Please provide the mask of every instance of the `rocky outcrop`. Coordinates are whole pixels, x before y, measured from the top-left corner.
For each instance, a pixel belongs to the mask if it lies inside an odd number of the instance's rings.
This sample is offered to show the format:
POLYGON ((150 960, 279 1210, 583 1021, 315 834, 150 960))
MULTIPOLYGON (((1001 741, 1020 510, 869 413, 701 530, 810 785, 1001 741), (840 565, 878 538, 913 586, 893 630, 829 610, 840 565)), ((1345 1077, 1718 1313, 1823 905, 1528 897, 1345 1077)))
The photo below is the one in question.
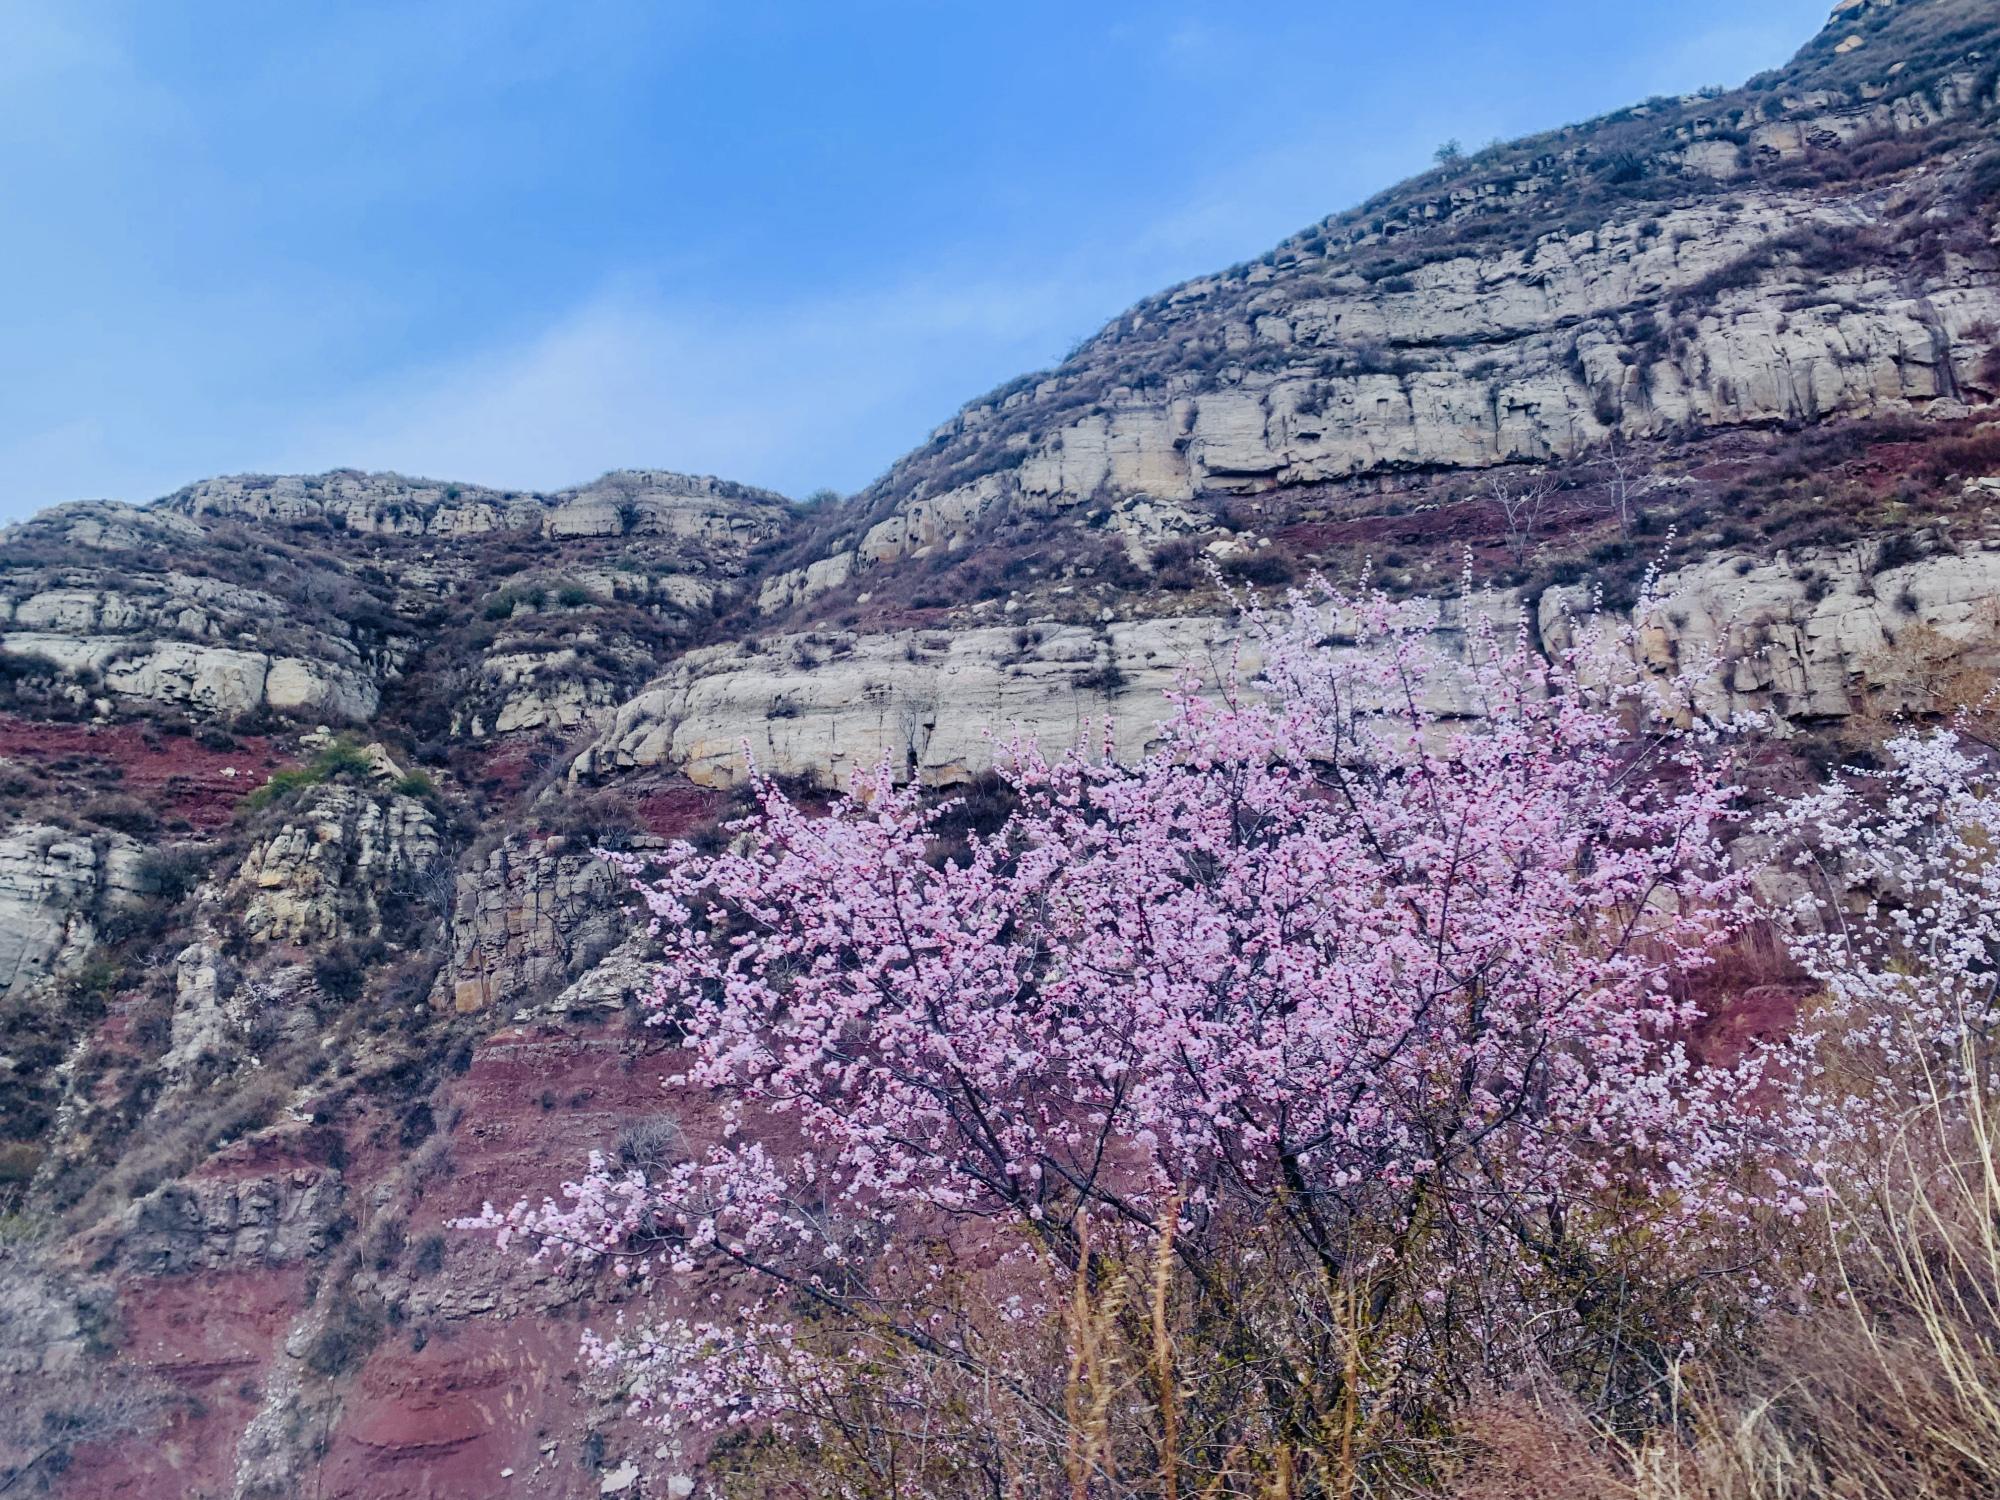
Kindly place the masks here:
MULTIPOLYGON (((363 721, 379 707, 378 672, 395 668, 400 652, 370 657, 353 640, 344 621, 314 629, 292 602, 266 591, 168 567, 156 572, 96 567, 32 570, 0 582, 0 652, 46 659, 85 684, 117 695, 234 718, 265 709, 298 715, 363 721)), ((197 541, 149 516, 145 524, 109 528, 121 546, 166 541, 185 550, 197 541)), ((75 536, 85 517, 61 513, 35 521, 30 529, 75 536)), ((104 545, 104 507, 89 511, 91 547, 104 545)))
POLYGON ((301 1261, 321 1255, 331 1243, 344 1200, 342 1175, 333 1169, 302 1169, 245 1178, 200 1179, 163 1186, 132 1205, 121 1226, 118 1251, 121 1262, 144 1274, 169 1275, 204 1270, 235 1270, 301 1261))
POLYGON ((800 568, 787 570, 765 581, 758 594, 757 607, 765 613, 775 612, 844 584, 852 575, 856 560, 856 551, 848 549, 800 568))
POLYGON ((170 1023, 170 1044, 157 1065, 170 1085, 190 1075, 195 1065, 207 1058, 227 1057, 240 1053, 249 1033, 251 1017, 240 993, 237 967, 227 959, 215 934, 210 931, 175 954, 175 1001, 170 1023))
MULTIPOLYGON (((1739 199, 1647 214, 1507 250, 1456 254, 1396 278, 1393 289, 1335 265, 1230 299, 1221 283, 1196 283, 1127 318, 1073 369, 959 418, 924 470, 950 475, 957 446, 994 470, 953 484, 906 474, 907 493, 858 540, 859 557, 876 565, 964 540, 996 505, 1058 514, 1107 494, 1170 501, 1432 468, 1468 468, 1572 458, 1611 439, 1657 437, 1692 424, 1710 428, 1904 411, 1994 394, 1984 373, 2000 317, 2000 259, 1986 253, 1959 260, 1940 278, 1914 285, 1887 244, 1878 260, 1835 268, 1890 223, 1883 203, 1748 191, 1739 199), (1166 371, 1159 386, 1133 387, 1112 373, 1145 349, 1198 342, 1212 315, 1221 321, 1215 366, 1166 371), (1088 411, 1061 416, 1070 389, 1101 385, 1088 411), (1216 299, 1241 301, 1240 311, 1208 313, 1216 299)), ((765 597, 773 607, 815 586, 810 573, 765 597)))
POLYGON ((484 654, 478 671, 454 709, 452 733, 475 740, 529 731, 565 734, 601 724, 634 685, 645 680, 657 659, 642 643, 629 637, 606 638, 592 629, 565 631, 557 639, 502 638, 484 654))
MULTIPOLYGON (((633 924, 617 902, 622 883, 612 868, 589 849, 562 838, 510 838, 486 854, 484 861, 460 873, 451 929, 451 961, 433 995, 433 1004, 463 1013, 493 1008, 508 1012, 554 1000, 569 983, 619 945, 633 924)), ((602 984, 585 998, 601 999, 602 984)))
POLYGON ((321 661, 184 642, 17 631, 0 636, 0 650, 18 656, 46 658, 67 673, 122 696, 224 718, 244 717, 263 709, 336 722, 365 722, 379 707, 379 691, 373 682, 355 669, 321 661))
POLYGON ((729 481, 657 470, 613 472, 590 484, 551 494, 495 490, 480 486, 343 470, 316 476, 233 476, 203 481, 166 498, 170 511, 193 518, 218 517, 283 525, 324 524, 363 536, 465 538, 500 531, 525 531, 553 538, 652 535, 712 547, 746 548, 772 536, 788 520, 784 497, 729 481))
MULTIPOLYGON (((1643 663, 1659 671, 1716 662, 1699 700, 1701 708, 1718 719, 1751 713, 1769 715, 1776 729, 1861 715, 1934 714, 1980 692, 1963 691, 1969 683, 1991 682, 2000 665, 2000 548, 1982 545, 1885 568, 1872 546, 1762 561, 1722 556, 1663 580, 1663 601, 1640 621, 1638 652, 1643 663)), ((1587 607, 1583 590, 1552 590, 1539 602, 1539 628, 1551 649, 1567 643, 1571 618, 1587 607)))
POLYGON ((159 1113, 172 1119, 184 1110, 187 1096, 213 1087, 219 1074, 229 1074, 245 1084, 255 1079, 261 1050, 284 1045, 317 1045, 324 1032, 326 995, 312 964, 238 962, 229 956, 220 934, 210 929, 173 955, 173 998, 167 1047, 151 1067, 160 1088, 159 1113))
POLYGON ((1204 618, 1076 626, 1038 625, 867 635, 833 632, 776 638, 752 653, 736 646, 693 652, 620 709, 613 724, 573 762, 572 777, 587 781, 633 767, 670 766, 705 786, 727 786, 744 778, 749 756, 769 772, 845 777, 889 760, 897 773, 940 785, 964 781, 993 762, 994 739, 1015 727, 1050 744, 1071 744, 1087 725, 1109 719, 1121 747, 1139 749, 1163 713, 1163 694, 1194 661, 1226 662, 1229 649, 1220 621, 1204 618))
MULTIPOLYGON (((1211 686, 1231 670, 1255 674, 1254 648, 1237 655, 1241 628, 1220 616, 1155 619, 1090 627, 1054 624, 857 636, 829 632, 778 638, 752 654, 739 647, 692 653, 621 708, 611 727, 577 756, 571 775, 586 782, 638 767, 670 766, 702 785, 730 785, 742 779, 752 758, 767 773, 845 776, 888 760, 898 775, 944 786, 963 782, 992 764, 999 745, 1015 728, 1053 750, 1109 728, 1122 754, 1142 751, 1168 707, 1163 696, 1189 673, 1211 686)), ((1642 620, 1645 661, 1661 669, 1723 659, 1702 707, 1721 718, 1745 712, 1772 713, 1780 724, 1844 718, 1861 712, 1934 711, 1938 668, 1971 673, 2000 666, 2000 548, 1979 545, 1882 568, 1879 548, 1870 546, 1765 559, 1724 555, 1660 580, 1661 603, 1642 620)), ((1558 649, 1590 602, 1587 587, 1548 590, 1532 611, 1545 644, 1558 649)), ((1517 619, 1521 601, 1499 592, 1475 596, 1471 608, 1517 619)), ((1446 602, 1447 629, 1461 611, 1446 602)))
POLYGON ((240 925, 247 936, 260 943, 324 943, 379 936, 383 932, 385 907, 391 900, 418 901, 443 852, 441 832, 433 810, 418 798, 342 785, 310 787, 274 831, 254 843, 237 873, 237 886, 245 895, 240 925))
POLYGON ((454 728, 474 739, 529 730, 574 731, 599 721, 615 707, 621 695, 616 681, 588 672, 574 647, 566 646, 547 651, 524 651, 489 655, 484 662, 487 712, 471 712, 454 722, 454 728))
POLYGON ((367 722, 420 655, 435 670, 458 670, 439 658, 475 657, 470 690, 455 719, 472 738, 523 732, 564 734, 593 721, 650 671, 663 642, 683 638, 737 587, 753 550, 774 543, 794 521, 783 497, 723 481, 654 471, 624 471, 558 494, 540 495, 344 471, 318 476, 241 476, 200 482, 143 511, 99 501, 59 508, 8 530, 0 581, 0 652, 55 678, 52 695, 103 714, 164 709, 229 722, 269 714, 325 722, 367 722), (508 621, 496 643, 481 621, 508 621))
POLYGON ((106 915, 139 905, 147 891, 143 848, 127 835, 103 832, 81 833, 50 825, 29 825, 0 833, 0 995, 13 996, 50 974, 79 963, 89 953, 106 915))
POLYGON ((868 523, 835 536, 823 559, 768 586, 762 602, 773 610, 844 580, 846 571, 967 544, 997 513, 1074 514, 1124 496, 1178 502, 1410 473, 1568 459, 1614 439, 1889 412, 1954 411, 1999 396, 2000 269, 1991 202, 1975 170, 2000 104, 1991 58, 2000 21, 1972 0, 1912 0, 1862 8, 1837 23, 1790 68, 1735 93, 1664 100, 1453 162, 1287 241, 1255 263, 1185 283, 1126 311, 1056 370, 1020 380, 965 408, 861 498, 868 523))

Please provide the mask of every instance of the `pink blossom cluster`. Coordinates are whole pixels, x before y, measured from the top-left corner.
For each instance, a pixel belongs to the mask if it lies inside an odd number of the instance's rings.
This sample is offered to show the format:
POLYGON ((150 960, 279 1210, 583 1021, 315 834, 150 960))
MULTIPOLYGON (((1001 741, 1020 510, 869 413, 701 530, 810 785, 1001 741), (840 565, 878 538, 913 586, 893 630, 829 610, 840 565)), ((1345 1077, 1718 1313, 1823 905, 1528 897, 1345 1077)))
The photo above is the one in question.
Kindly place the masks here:
POLYGON ((1490 623, 1446 634, 1433 607, 1324 594, 1250 620, 1261 671, 1173 695, 1157 742, 1135 759, 1009 744, 1002 766, 1015 810, 995 834, 954 834, 950 811, 881 770, 816 814, 759 780, 756 807, 719 854, 679 844, 653 869, 628 862, 666 951, 649 1003, 686 1038, 681 1088, 711 1092, 723 1112, 716 1139, 664 1172, 619 1171, 601 1157, 556 1200, 488 1211, 473 1223, 574 1258, 626 1261, 686 1287, 715 1270, 763 1288, 742 1333, 670 1324, 592 1347, 682 1421, 767 1417, 797 1309, 895 1318, 909 1339, 957 1354, 921 1313, 922 1277, 893 1282, 885 1246, 985 1219, 1024 1234, 1058 1265, 1077 1263, 1082 1219, 1143 1240, 1177 1214, 1175 1251, 1196 1277, 1231 1248, 1232 1225, 1276 1223, 1304 1262, 1414 1310, 1407 1329, 1477 1295, 1495 1340, 1577 1300, 1578 1278, 1641 1240, 1655 1257, 1701 1259, 1764 1214, 1804 1211, 1804 1172, 1751 1173, 1748 1162, 1800 1160, 1810 1123, 1757 1108, 1767 1058, 1722 1071, 1697 1065, 1683 1044, 1699 1017, 1688 983, 1746 921, 1749 873, 1726 858, 1738 797, 1712 733, 1687 731, 1687 682, 1640 682, 1601 628, 1554 662, 1490 623))
POLYGON ((794 1410, 798 1390, 816 1379, 819 1361, 795 1343, 791 1319, 773 1316, 761 1303, 734 1309, 727 1318, 695 1320, 679 1317, 656 1320, 638 1328, 619 1327, 609 1339, 593 1331, 582 1336, 584 1363, 617 1379, 631 1407, 642 1414, 661 1410, 710 1428, 749 1423, 767 1423, 782 1432, 794 1410))

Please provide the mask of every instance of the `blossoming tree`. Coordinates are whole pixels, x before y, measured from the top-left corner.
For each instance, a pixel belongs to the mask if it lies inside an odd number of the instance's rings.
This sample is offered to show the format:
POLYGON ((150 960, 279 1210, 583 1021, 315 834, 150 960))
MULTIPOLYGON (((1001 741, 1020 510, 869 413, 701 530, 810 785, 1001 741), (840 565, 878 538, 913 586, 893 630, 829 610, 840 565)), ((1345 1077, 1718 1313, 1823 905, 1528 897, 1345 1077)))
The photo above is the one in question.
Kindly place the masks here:
POLYGON ((1745 1163, 1772 1148, 1758 1057, 1723 1072, 1690 1059, 1691 980, 1740 927, 1746 876, 1723 856, 1736 796, 1713 736, 1682 730, 1685 683, 1643 684, 1600 630, 1553 664, 1501 628, 1440 629, 1434 607, 1323 595, 1250 620, 1260 670, 1209 694, 1177 694, 1156 743, 1136 760, 1010 744, 1001 763, 1013 810, 996 833, 955 835, 945 806, 880 772, 815 814, 767 783, 724 853, 678 846, 638 879, 667 953, 649 1003, 686 1045, 680 1097, 713 1096, 722 1125, 678 1159, 644 1171, 597 1155, 560 1199, 488 1210, 475 1224, 647 1286, 684 1315, 633 1321, 591 1347, 636 1398, 684 1427, 813 1422, 827 1384, 859 1368, 891 1400, 903 1381, 856 1351, 886 1344, 927 1365, 1025 1389, 1035 1373, 947 1307, 950 1247, 985 1246, 1002 1307, 1092 1284, 1122 1253, 1169 1248, 1177 1284, 1280 1425, 1308 1432, 1361 1400, 1387 1402, 1536 1359, 1586 1360, 1615 1399, 1724 1315, 1756 1278, 1706 1283, 1760 1215, 1803 1205, 1757 1188, 1745 1163), (1251 1260, 1298 1293, 1312 1317, 1252 1314, 1238 1293, 1251 1260), (690 1321, 701 1287, 724 1285, 725 1310, 690 1321))
POLYGON ((1767 816, 1764 828, 1806 881, 1787 919, 1790 951, 1822 993, 1813 1024, 1839 1044, 1823 1054, 1839 1063, 1833 1078, 1805 1075, 1792 1092, 1826 1123, 1822 1146, 1859 1145, 1913 1109, 1934 1106, 1941 1093, 2000 1087, 2000 1061, 1992 1051, 2000 1016, 2000 802, 1990 748, 1951 729, 1900 734, 1887 742, 1880 769, 1850 769, 1767 816))

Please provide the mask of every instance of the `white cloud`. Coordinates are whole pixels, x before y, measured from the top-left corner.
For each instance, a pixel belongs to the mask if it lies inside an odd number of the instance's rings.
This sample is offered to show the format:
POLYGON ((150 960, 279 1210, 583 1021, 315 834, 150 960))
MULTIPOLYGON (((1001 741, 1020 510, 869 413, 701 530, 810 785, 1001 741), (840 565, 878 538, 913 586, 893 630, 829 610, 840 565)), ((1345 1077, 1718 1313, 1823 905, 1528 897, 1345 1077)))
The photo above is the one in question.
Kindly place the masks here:
MULTIPOLYGON (((392 336, 404 319, 396 305, 369 305, 366 284, 311 277, 307 261, 270 285, 233 286, 212 306, 186 294, 160 300, 159 318, 106 322, 107 335, 75 359, 68 384, 19 365, 11 424, 0 418, 0 513, 90 492, 143 500, 211 471, 369 466, 520 487, 555 488, 623 464, 707 471, 800 493, 822 484, 859 487, 981 389, 1052 360, 1138 297, 1249 255, 1422 164, 1435 141, 1454 133, 1473 143, 1500 126, 1448 91, 1377 119, 1367 129, 1309 118, 1229 159, 1191 166, 1172 198, 1040 265, 998 264, 977 245, 930 257, 916 272, 892 262, 874 284, 811 290, 811 266, 800 260, 770 280, 809 289, 747 308, 724 308, 670 282, 661 262, 636 278, 599 287, 538 326, 394 368, 328 400, 318 393, 345 358, 273 360, 264 346, 342 354, 392 336)), ((105 36, 65 24, 61 8, 34 0, 8 11, 0 0, 0 38, 14 41, 14 70, 0 54, 0 84, 27 67, 51 90, 65 72, 124 78, 129 63, 105 36)), ((1763 15, 1699 34, 1651 62, 1661 90, 1738 76, 1750 62, 1781 57, 1802 33, 1793 18, 1763 15)), ((1192 16, 1147 40, 1157 65, 1209 61, 1228 33, 1192 16)), ((373 156, 323 164, 313 190, 326 203, 385 189, 373 156)), ((510 26, 481 31, 481 6, 449 6, 426 36, 440 46, 464 23, 484 56, 510 56, 510 26)), ((386 85, 365 63, 372 47, 356 45, 342 100, 362 103, 386 85)), ((149 136, 177 125, 175 101, 136 90, 122 109, 145 109, 149 136)), ((253 94, 287 87, 281 73, 257 79, 253 94)), ((15 126, 39 128, 37 110, 16 108, 15 126)))
MULTIPOLYGON (((611 467, 642 466, 708 472, 801 495, 823 484, 850 491, 867 483, 967 400, 1005 379, 1049 364, 1140 296, 1252 254, 1397 171, 1415 149, 1408 131, 1401 142, 1376 140, 1365 154, 1342 150, 1334 140, 1295 140, 1188 183, 1176 202, 1123 232, 1039 265, 1004 267, 972 250, 881 283, 730 310, 679 291, 656 272, 602 288, 532 331, 397 369, 299 415, 300 392, 274 389, 258 406, 204 409, 196 398, 169 444, 140 445, 116 423, 126 397, 104 392, 105 410, 0 444, 1 508, 18 513, 84 492, 144 500, 214 471, 297 472, 349 465, 540 490, 584 481, 611 467)), ((329 287, 283 316, 308 343, 328 334, 309 309, 352 311, 352 289, 329 287)), ((204 313, 211 349, 224 329, 272 326, 255 308, 204 313)))
POLYGON ((823 484, 856 489, 988 381, 1051 358, 1070 329, 1102 302, 1102 286, 1060 275, 1031 283, 929 279, 838 297, 774 306, 742 318, 628 285, 593 297, 523 344, 473 352, 389 379, 284 438, 269 467, 312 469, 345 463, 530 488, 555 488, 618 466, 657 465, 720 475, 800 493, 823 484), (901 428, 892 451, 882 451, 883 433, 901 428))
POLYGON ((582 302, 526 340, 472 351, 388 379, 288 434, 258 466, 283 471, 353 465, 540 490, 576 483, 619 466, 654 466, 715 474, 800 495, 824 484, 852 491, 875 477, 964 403, 1003 380, 1049 364, 1142 296, 1252 254, 1421 164, 1436 120, 1407 117, 1357 150, 1331 133, 1292 140, 1189 182, 1176 202, 1112 238, 1078 246, 1055 262, 1007 269, 970 252, 878 285, 789 300, 733 315, 645 280, 611 287, 582 302))
POLYGON ((12 0, 0 13, 0 81, 12 95, 32 84, 49 82, 81 70, 99 71, 122 65, 123 55, 107 31, 87 25, 84 16, 33 0, 12 0))

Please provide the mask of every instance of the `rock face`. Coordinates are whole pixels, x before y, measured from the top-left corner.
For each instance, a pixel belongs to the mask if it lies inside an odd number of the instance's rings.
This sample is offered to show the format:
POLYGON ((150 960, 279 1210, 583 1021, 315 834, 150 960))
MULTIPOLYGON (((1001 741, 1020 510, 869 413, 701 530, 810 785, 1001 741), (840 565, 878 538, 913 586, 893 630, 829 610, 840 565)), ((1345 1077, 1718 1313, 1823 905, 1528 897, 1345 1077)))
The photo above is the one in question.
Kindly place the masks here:
POLYGON ((248 893, 243 906, 242 929, 254 941, 303 944, 379 936, 382 930, 384 903, 393 898, 414 899, 444 851, 436 818, 422 800, 397 794, 379 795, 357 787, 332 785, 312 788, 276 832, 252 846, 238 874, 238 885, 248 893))
POLYGON ((877 564, 966 537, 989 507, 1012 504, 1043 512, 1065 510, 1106 491, 1182 502, 1203 494, 1311 484, 1395 470, 1480 467, 1572 457, 1611 438, 1653 437, 1692 423, 1712 427, 1913 409, 1979 387, 2000 306, 2000 278, 1989 255, 1961 261, 1947 286, 1914 289, 1886 239, 1880 261, 1839 268, 1859 245, 1894 229, 1885 207, 1753 190, 1727 202, 1658 211, 1494 253, 1461 253, 1396 277, 1391 291, 1338 259, 1302 258, 1269 278, 1195 283, 1126 318, 1044 386, 962 414, 932 462, 949 473, 956 444, 986 443, 992 426, 1021 431, 1001 470, 943 488, 912 473, 894 511, 861 536, 860 556, 877 564), (1060 414, 1070 395, 1166 348, 1214 337, 1223 345, 1215 370, 1169 374, 1161 391, 1114 385, 1078 414, 1060 414))
POLYGON ((1098 628, 1056 625, 863 635, 823 633, 775 638, 753 656, 734 646, 691 653, 620 709, 610 728, 578 755, 571 774, 584 781, 632 768, 668 766, 709 787, 741 782, 751 757, 769 773, 826 775, 838 783, 887 759, 898 775, 942 786, 962 782, 991 765, 998 743, 1014 727, 1052 747, 1073 744, 1088 726, 1109 724, 1121 748, 1142 749, 1187 663, 1208 660, 1226 670, 1234 632, 1221 619, 1205 618, 1116 623, 1098 628))
POLYGON ((455 724, 470 736, 581 728, 615 704, 621 684, 643 679, 659 646, 691 629, 727 596, 754 549, 773 543, 793 522, 783 498, 729 482, 654 471, 622 472, 555 495, 502 492, 342 470, 323 476, 240 476, 197 483, 144 511, 95 501, 59 507, 7 532, 7 568, 0 575, 0 655, 54 674, 75 705, 103 698, 227 721, 268 714, 313 722, 358 723, 372 720, 417 653, 442 601, 462 602, 474 618, 508 623, 466 650, 485 658, 462 685, 455 724), (521 546, 534 548, 541 568, 522 568, 521 546))
POLYGON ((202 481, 166 498, 165 508, 193 519, 220 517, 250 522, 325 523, 355 534, 406 537, 463 538, 499 531, 521 531, 554 538, 650 535, 703 544, 747 547, 767 538, 784 520, 785 502, 779 495, 724 480, 659 471, 618 471, 585 486, 546 495, 343 470, 319 476, 238 476, 202 481))
POLYGON ((433 1002, 464 1013, 496 1006, 513 1009, 552 997, 571 980, 619 945, 631 924, 617 902, 621 883, 615 872, 586 847, 574 847, 564 838, 509 838, 459 877, 451 930, 451 964, 440 980, 433 1002))
POLYGON ((238 970, 223 953, 212 931, 175 954, 175 999, 170 1025, 170 1044, 156 1065, 169 1087, 192 1074, 195 1067, 207 1058, 228 1058, 244 1051, 252 1020, 247 996, 239 996, 238 970))
POLYGON ((868 521, 837 537, 822 559, 768 586, 762 602, 774 610, 844 582, 849 570, 968 544, 996 513, 1063 515, 1121 496, 1177 502, 1401 473, 1567 459, 1614 439, 1630 442, 1675 432, 1959 406, 2000 393, 1993 357, 2000 299, 1992 204, 1976 167, 2000 103, 1990 59, 1995 20, 1976 0, 1904 0, 1844 19, 1869 49, 1842 53, 1830 30, 1789 68, 1734 93, 1648 104, 1452 163, 1291 239, 1253 264, 1177 286, 1120 315, 1057 370, 1022 379, 965 408, 862 498, 868 521), (1903 142, 1952 139, 1915 178, 1879 170, 1925 153, 1903 142))
POLYGON ((131 837, 113 833, 79 834, 59 827, 30 825, 0 833, 0 995, 15 995, 52 973, 80 962, 97 940, 99 926, 107 914, 136 905, 145 895, 144 851, 131 837))
POLYGON ((0 654, 57 668, 82 700, 98 693, 210 717, 239 718, 265 711, 346 722, 367 719, 379 709, 381 682, 399 671, 407 643, 378 635, 341 615, 356 599, 334 571, 289 557, 245 555, 248 549, 169 512, 87 503, 57 508, 6 532, 8 568, 0 576, 0 654), (242 581, 216 576, 216 552, 230 558, 242 581))
MULTIPOLYGON (((610 728, 577 755, 571 776, 588 782, 635 768, 669 766, 701 785, 731 786, 744 778, 751 760, 769 774, 846 776, 888 761, 900 778, 953 786, 990 767, 1008 732, 1016 728, 1048 749, 1065 749, 1108 728, 1123 754, 1143 751, 1191 663, 1209 686, 1233 669, 1253 676, 1258 657, 1232 618, 1206 616, 1117 623, 1095 628, 1054 624, 861 636, 821 634, 776 638, 753 656, 733 647, 691 653, 621 708, 610 728)), ((1664 671, 1717 657, 1727 661, 1702 706, 1720 719, 1751 712, 1773 714, 1780 722, 1840 720, 1855 714, 1934 710, 1934 685, 1924 673, 1944 659, 1971 673, 2000 667, 2000 546, 1987 545, 1878 570, 1873 546, 1763 560, 1727 555, 1660 579, 1661 605, 1642 619, 1648 664, 1664 671)), ((1530 612, 1551 649, 1567 643, 1573 618, 1592 608, 1588 589, 1549 589, 1530 612)), ((1506 622, 1520 617, 1523 601, 1502 591, 1474 596, 1471 606, 1506 622)), ((1456 602, 1447 604, 1446 629, 1456 629, 1456 602)))
MULTIPOLYGON (((1940 672, 1967 682, 1990 677, 2000 666, 2000 548, 1992 545, 1880 569, 1874 547, 1761 562, 1724 557, 1664 580, 1666 600, 1641 623, 1642 658, 1659 671, 1715 659, 1722 667, 1709 682, 1702 707, 1719 719, 1751 712, 1772 715, 1780 728, 1845 719, 1855 715, 1934 714, 1941 707, 1940 672)), ((1581 591, 1551 590, 1539 603, 1540 629, 1551 647, 1563 645, 1569 633, 1565 615, 1584 607, 1581 591)))
POLYGON ((338 1171, 299 1170, 256 1177, 214 1179, 166 1185, 131 1206, 124 1228, 119 1254, 136 1273, 157 1275, 279 1265, 316 1258, 328 1248, 344 1196, 338 1171))

